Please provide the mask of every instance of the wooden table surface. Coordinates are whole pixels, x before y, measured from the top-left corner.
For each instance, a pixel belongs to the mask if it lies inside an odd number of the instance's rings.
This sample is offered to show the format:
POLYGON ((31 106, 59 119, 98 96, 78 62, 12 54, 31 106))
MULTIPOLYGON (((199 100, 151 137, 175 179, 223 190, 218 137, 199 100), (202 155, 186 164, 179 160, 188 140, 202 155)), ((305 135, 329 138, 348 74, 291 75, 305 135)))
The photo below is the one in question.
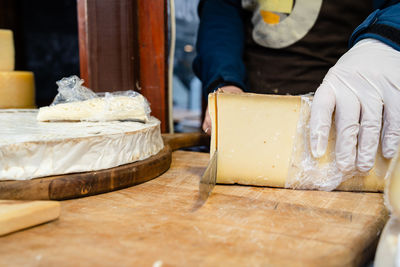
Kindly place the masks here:
POLYGON ((173 153, 173 162, 170 170, 158 178, 137 186, 105 194, 62 202, 61 217, 56 221, 0 238, 0 266, 263 266, 270 265, 293 266, 336 266, 359 265, 373 256, 376 243, 387 216, 381 193, 368 193, 301 191, 257 187, 217 185, 207 203, 195 210, 198 191, 198 183, 208 161, 208 154, 178 151, 173 153))

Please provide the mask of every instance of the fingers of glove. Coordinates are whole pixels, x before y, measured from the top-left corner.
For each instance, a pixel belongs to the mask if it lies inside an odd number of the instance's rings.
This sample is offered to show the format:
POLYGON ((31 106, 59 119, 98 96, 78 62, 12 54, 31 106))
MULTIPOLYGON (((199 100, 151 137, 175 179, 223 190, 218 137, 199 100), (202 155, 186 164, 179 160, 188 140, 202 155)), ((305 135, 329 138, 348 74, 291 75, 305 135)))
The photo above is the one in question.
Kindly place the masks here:
POLYGON ((321 157, 325 154, 328 143, 329 134, 331 126, 332 118, 332 114, 334 110, 335 106, 335 95, 333 91, 325 81, 318 89, 315 94, 313 101, 311 110, 310 125, 310 141, 311 149, 313 156, 317 158, 321 157))
POLYGON ((337 136, 336 141, 336 146, 335 150, 336 154, 336 162, 339 169, 346 173, 353 171, 355 168, 356 152, 357 138, 359 130, 360 103, 352 91, 346 88, 340 89, 339 93, 335 91, 336 95, 336 111, 335 115, 336 133, 337 136))
POLYGON ((374 96, 369 96, 361 101, 362 103, 361 120, 360 129, 358 137, 357 166, 358 170, 365 172, 369 171, 373 166, 375 161, 376 153, 378 148, 382 119, 382 114, 383 104, 380 97, 375 90, 370 90, 371 93, 374 92, 377 94, 374 96))
POLYGON ((385 103, 384 110, 384 120, 382 132, 382 153, 385 158, 391 158, 395 155, 400 143, 400 89, 394 88, 392 87, 384 92, 384 98, 385 103))

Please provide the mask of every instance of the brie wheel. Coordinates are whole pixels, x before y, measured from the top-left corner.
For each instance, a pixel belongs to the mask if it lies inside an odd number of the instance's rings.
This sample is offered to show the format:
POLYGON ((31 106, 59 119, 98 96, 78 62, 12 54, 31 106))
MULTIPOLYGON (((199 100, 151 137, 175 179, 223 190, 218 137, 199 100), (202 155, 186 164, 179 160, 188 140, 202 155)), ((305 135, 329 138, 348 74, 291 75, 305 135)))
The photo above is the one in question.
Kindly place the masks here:
POLYGON ((26 180, 39 177, 105 169, 145 159, 158 153, 164 146, 160 130, 160 121, 153 117, 146 123, 128 121, 90 122, 58 122, 50 123, 36 121, 38 110, 17 110, 0 110, 0 180, 26 180))

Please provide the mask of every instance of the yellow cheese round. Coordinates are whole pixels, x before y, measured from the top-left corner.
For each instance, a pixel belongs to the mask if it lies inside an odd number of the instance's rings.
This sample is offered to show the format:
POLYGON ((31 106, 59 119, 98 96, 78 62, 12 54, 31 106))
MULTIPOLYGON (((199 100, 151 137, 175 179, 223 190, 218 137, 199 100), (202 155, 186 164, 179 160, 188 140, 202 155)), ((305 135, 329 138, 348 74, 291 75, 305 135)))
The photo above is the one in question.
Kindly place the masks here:
POLYGON ((34 76, 32 72, 22 71, 16 71, 4 72, 0 71, 0 108, 35 108, 35 97, 34 76))

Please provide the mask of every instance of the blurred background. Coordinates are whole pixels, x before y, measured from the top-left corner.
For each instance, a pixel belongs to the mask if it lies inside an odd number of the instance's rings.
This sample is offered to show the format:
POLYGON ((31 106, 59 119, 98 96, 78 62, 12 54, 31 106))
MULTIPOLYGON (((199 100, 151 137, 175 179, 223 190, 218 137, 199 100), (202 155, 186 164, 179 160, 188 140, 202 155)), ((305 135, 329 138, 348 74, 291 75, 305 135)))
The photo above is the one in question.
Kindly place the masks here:
MULTIPOLYGON (((36 97, 36 103, 38 107, 50 104, 57 92, 56 80, 75 74, 79 76, 79 53, 78 38, 77 5, 76 0, 42 0, 38 1, 20 0, 0 0, 0 28, 13 29, 15 42, 16 56, 16 70, 26 70, 33 71, 35 75, 36 97)), ((198 23, 197 8, 198 0, 175 0, 176 28, 176 45, 174 62, 173 95, 174 110, 173 114, 175 132, 198 131, 201 121, 201 83, 194 75, 192 71, 192 62, 195 55, 195 45, 198 23)))

